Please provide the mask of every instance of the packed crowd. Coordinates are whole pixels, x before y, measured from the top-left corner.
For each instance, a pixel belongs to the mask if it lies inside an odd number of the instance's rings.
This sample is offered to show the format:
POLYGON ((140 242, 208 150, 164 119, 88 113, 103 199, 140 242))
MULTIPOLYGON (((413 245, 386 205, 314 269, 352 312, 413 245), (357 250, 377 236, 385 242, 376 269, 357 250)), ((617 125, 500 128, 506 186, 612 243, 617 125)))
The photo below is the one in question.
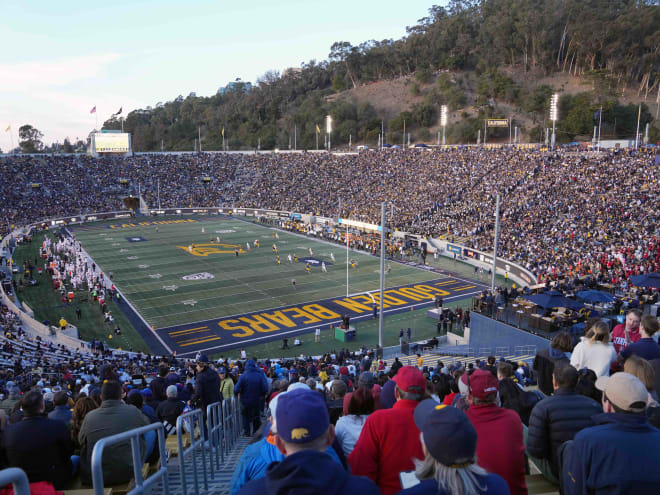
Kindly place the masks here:
POLYGON ((7 234, 13 225, 21 225, 47 217, 121 209, 121 197, 139 192, 151 207, 230 206, 258 207, 345 217, 379 224, 381 201, 392 203, 390 221, 396 228, 420 234, 450 236, 472 247, 491 250, 493 239, 495 198, 498 193, 502 196, 500 243, 500 254, 545 277, 592 273, 616 282, 634 273, 659 270, 660 260, 659 212, 660 170, 651 151, 624 151, 591 155, 572 153, 541 154, 527 150, 488 150, 468 149, 367 153, 357 155, 297 154, 222 154, 138 155, 128 158, 92 158, 81 156, 0 157, 1 212, 0 233, 7 234))
MULTIPOLYGON (((441 361, 405 366, 397 359, 386 364, 366 348, 353 352, 342 350, 321 356, 272 361, 251 359, 211 361, 201 353, 192 361, 127 354, 104 356, 87 351, 61 351, 57 360, 46 365, 40 360, 27 360, 18 368, 0 368, 0 429, 0 465, 23 467, 32 482, 47 481, 59 489, 67 487, 79 472, 83 483, 90 483, 90 456, 95 443, 107 436, 159 421, 163 423, 168 434, 176 434, 177 418, 186 410, 239 396, 243 433, 253 439, 242 455, 230 482, 230 494, 288 493, 295 489, 302 493, 527 494, 525 474, 531 461, 563 493, 655 493, 660 487, 660 417, 656 381, 660 368, 657 319, 633 309, 611 333, 603 320, 590 319, 583 338, 575 347, 570 334, 559 333, 548 348, 539 352, 532 366, 491 358, 446 366, 441 361), (527 386, 538 383, 538 391, 527 386)), ((128 444, 106 452, 103 465, 105 485, 127 482, 133 475, 128 444)), ((156 436, 147 434, 141 443, 144 460, 157 460, 156 436)), ((9 333, 4 337, 18 346, 26 344, 26 337, 9 333)), ((205 449, 216 447, 207 439, 205 449)))

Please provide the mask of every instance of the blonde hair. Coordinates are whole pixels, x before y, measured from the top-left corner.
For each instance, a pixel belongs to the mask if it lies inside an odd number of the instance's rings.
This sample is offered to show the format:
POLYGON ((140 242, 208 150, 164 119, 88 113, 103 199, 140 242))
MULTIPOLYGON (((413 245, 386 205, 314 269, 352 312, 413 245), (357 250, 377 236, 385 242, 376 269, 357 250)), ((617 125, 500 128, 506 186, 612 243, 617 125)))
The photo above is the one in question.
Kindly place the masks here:
POLYGON ((610 342, 610 334, 609 329, 607 323, 602 320, 599 320, 593 324, 588 333, 587 337, 591 343, 599 342, 606 345, 610 342))
POLYGON ((626 361, 624 365, 624 371, 637 377, 645 386, 649 392, 653 390, 655 386, 655 371, 650 363, 646 360, 636 355, 631 355, 626 361))

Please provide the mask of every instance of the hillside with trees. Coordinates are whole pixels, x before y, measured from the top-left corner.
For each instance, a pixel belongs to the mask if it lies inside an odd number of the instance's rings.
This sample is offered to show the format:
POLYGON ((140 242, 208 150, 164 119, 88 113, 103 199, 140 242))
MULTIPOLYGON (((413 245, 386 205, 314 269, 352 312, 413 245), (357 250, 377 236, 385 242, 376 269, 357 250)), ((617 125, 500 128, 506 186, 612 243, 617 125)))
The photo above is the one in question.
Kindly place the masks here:
MULTIPOLYGON (((192 94, 129 113, 124 122, 124 129, 132 134, 133 150, 192 150, 200 129, 203 150, 222 150, 223 138, 228 149, 287 148, 296 142, 298 149, 323 148, 325 115, 333 116, 332 147, 361 143, 376 144, 383 124, 386 142, 402 142, 404 125, 416 141, 435 141, 441 105, 447 105, 451 114, 447 134, 447 142, 473 142, 486 117, 514 118, 525 141, 540 141, 544 132, 551 93, 560 92, 559 142, 589 138, 593 130, 595 112, 602 107, 603 136, 629 137, 635 134, 639 102, 642 106, 642 127, 652 121, 652 140, 659 139, 657 107, 660 96, 660 8, 657 0, 450 0, 446 7, 432 6, 427 16, 408 28, 406 37, 396 40, 370 40, 355 46, 342 40, 332 44, 327 60, 309 62, 283 72, 268 71, 253 84, 236 80, 208 98, 192 94), (390 89, 391 99, 367 97, 378 86, 390 89)), ((104 129, 119 129, 122 123, 115 118, 104 123, 104 129)), ((493 135, 493 139, 508 137, 508 129, 493 135)))

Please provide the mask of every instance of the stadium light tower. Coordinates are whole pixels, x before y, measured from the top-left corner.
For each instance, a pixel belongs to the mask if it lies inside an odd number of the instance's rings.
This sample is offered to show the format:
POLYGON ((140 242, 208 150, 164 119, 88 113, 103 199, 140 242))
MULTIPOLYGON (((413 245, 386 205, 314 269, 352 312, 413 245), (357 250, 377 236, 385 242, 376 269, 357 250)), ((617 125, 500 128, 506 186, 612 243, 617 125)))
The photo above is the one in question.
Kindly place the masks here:
POLYGON ((558 103, 559 97, 558 93, 554 93, 551 98, 550 115, 550 119, 553 123, 553 126, 551 142, 551 148, 553 151, 555 146, 556 140, 556 122, 558 119, 558 103))
POLYGON ((328 153, 331 149, 331 142, 332 122, 332 118, 329 114, 326 117, 326 132, 328 136, 328 153))
POLYGON ((442 145, 444 146, 446 143, 446 138, 445 133, 446 135, 447 116, 448 118, 447 111, 447 105, 442 105, 441 108, 441 124, 443 132, 442 137, 442 145))

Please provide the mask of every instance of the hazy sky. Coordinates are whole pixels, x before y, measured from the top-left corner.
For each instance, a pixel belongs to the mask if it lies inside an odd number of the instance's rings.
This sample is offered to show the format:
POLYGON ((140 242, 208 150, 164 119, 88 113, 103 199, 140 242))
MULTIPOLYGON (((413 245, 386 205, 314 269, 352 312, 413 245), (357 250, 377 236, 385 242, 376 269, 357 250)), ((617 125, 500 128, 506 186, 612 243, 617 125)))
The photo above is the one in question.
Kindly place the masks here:
POLYGON ((61 141, 66 137, 83 139, 95 124, 95 116, 88 113, 96 105, 99 125, 122 106, 125 113, 194 92, 206 97, 237 77, 251 82, 268 70, 299 66, 303 62, 326 59, 333 41, 348 41, 355 44, 371 39, 401 38, 406 28, 427 15, 433 1, 336 0, 329 2, 294 0, 267 1, 141 0, 115 0, 111 2, 23 0, 0 0, 0 149, 7 151, 11 146, 10 133, 4 131, 10 124, 15 147, 19 126, 28 123, 44 132, 44 142, 61 141))

